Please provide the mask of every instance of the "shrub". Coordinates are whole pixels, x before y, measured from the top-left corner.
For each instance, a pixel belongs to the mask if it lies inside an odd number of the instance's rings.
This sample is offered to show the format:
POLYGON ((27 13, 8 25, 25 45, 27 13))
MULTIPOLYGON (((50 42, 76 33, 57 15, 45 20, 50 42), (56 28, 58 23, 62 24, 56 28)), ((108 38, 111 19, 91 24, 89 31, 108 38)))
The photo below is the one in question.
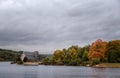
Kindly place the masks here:
POLYGON ((91 61, 91 65, 95 65, 100 63, 100 58, 93 58, 91 61))
POLYGON ((79 66, 82 62, 82 60, 80 59, 73 59, 75 60, 70 60, 68 65, 77 66, 79 66))
POLYGON ((17 64, 23 64, 23 62, 21 61, 17 61, 17 64))
POLYGON ((51 61, 50 63, 50 58, 49 57, 45 57, 42 61, 42 63, 46 65, 50 65, 51 61))
POLYGON ((85 66, 90 65, 90 61, 84 61, 80 64, 83 66, 85 66))

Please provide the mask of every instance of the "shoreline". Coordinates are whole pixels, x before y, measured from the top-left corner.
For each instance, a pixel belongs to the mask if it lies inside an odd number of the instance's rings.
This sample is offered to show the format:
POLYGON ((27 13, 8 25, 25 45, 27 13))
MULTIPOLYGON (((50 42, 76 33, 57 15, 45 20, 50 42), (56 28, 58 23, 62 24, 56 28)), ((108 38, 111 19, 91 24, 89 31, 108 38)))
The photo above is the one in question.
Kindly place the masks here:
POLYGON ((93 68, 120 68, 120 63, 102 63, 100 64, 94 65, 93 68))
MULTIPOLYGON (((89 66, 85 65, 84 67, 88 67, 99 68, 120 68, 120 63, 99 63, 101 64, 92 65, 94 66, 89 66)), ((20 65, 29 66, 37 66, 41 65, 50 66, 73 66, 71 65, 48 65, 42 64, 39 62, 25 62, 22 64, 20 65)), ((16 64, 15 62, 14 64, 16 64)), ((80 64, 80 66, 81 66, 81 65, 80 64)))
POLYGON ((25 66, 39 66, 39 63, 37 62, 26 62, 22 64, 25 66))

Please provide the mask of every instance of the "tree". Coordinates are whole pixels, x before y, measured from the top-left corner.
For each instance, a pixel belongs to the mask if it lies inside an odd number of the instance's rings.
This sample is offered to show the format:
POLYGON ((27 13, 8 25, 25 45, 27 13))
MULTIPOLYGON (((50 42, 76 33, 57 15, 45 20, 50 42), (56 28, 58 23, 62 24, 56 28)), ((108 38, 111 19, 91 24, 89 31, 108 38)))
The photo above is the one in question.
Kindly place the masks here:
POLYGON ((64 56, 63 60, 62 60, 64 64, 68 64, 69 61, 68 56, 69 53, 67 49, 65 47, 62 51, 64 56))
POLYGON ((20 56, 19 54, 15 54, 14 58, 14 62, 16 62, 21 61, 20 56))
POLYGON ((83 61, 88 61, 88 52, 89 51, 85 50, 83 55, 82 58, 83 61))
POLYGON ((52 57, 52 61, 55 62, 57 63, 55 64, 59 64, 72 65, 79 65, 79 64, 81 60, 79 56, 78 56, 80 48, 77 46, 72 46, 67 49, 64 48, 63 50, 58 50, 54 51, 54 53, 52 57))
POLYGON ((67 56, 69 57, 69 63, 68 61, 69 65, 80 65, 81 61, 80 56, 79 58, 79 54, 80 48, 77 46, 73 46, 69 48, 68 47, 68 52, 67 56))
POLYGON ((112 63, 116 63, 119 62, 120 64, 120 40, 112 40, 114 41, 109 41, 107 44, 107 48, 106 55, 108 62, 112 63))
POLYGON ((45 57, 42 61, 42 63, 46 65, 50 65, 50 58, 49 57, 45 57))
POLYGON ((89 60, 92 60, 94 58, 99 58, 101 60, 105 57, 106 47, 106 42, 104 42, 100 39, 96 40, 95 43, 94 41, 90 47, 90 49, 88 55, 89 60))
POLYGON ((85 46, 81 48, 82 47, 78 48, 78 53, 79 51, 78 56, 81 58, 83 58, 83 55, 85 51, 88 51, 89 53, 89 49, 90 45, 87 45, 85 46))
POLYGON ((55 50, 53 55, 52 60, 56 62, 57 63, 61 63, 63 61, 64 57, 64 55, 62 51, 60 50, 55 50))

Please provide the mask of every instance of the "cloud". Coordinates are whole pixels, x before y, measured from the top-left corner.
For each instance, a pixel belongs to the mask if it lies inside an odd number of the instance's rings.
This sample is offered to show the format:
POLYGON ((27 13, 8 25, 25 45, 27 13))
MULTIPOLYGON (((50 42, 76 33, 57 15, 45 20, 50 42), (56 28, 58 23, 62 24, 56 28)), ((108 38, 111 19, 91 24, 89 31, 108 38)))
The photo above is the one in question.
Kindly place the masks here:
POLYGON ((17 50, 25 50, 32 51, 37 50, 43 53, 51 53, 56 49, 61 49, 65 47, 66 48, 72 45, 77 45, 75 44, 82 46, 89 44, 93 41, 99 38, 101 38, 106 41, 114 39, 120 39, 119 31, 120 27, 120 21, 119 23, 120 17, 119 15, 120 11, 120 4, 119 0, 110 0, 112 1, 106 0, 107 1, 101 0, 38 0, 0 0, 0 47, 5 48, 17 50))

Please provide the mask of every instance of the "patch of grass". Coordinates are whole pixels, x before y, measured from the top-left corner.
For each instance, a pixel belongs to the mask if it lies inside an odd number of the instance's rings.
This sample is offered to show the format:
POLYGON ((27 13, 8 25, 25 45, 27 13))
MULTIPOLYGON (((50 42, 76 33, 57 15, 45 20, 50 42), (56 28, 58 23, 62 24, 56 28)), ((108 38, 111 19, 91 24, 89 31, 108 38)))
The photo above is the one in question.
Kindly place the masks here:
POLYGON ((103 63, 99 64, 92 67, 104 68, 120 68, 120 63, 103 63))

